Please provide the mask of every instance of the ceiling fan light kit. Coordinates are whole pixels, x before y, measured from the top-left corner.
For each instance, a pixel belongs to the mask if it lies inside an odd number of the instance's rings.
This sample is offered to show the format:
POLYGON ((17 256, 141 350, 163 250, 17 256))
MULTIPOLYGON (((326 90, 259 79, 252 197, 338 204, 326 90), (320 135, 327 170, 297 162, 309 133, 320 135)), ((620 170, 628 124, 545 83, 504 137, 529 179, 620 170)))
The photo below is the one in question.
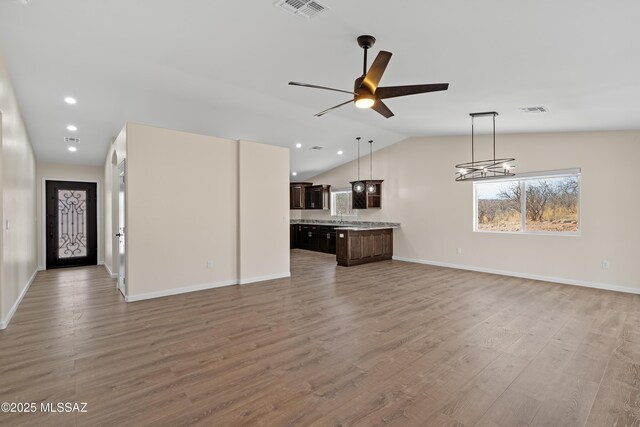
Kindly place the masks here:
POLYGON ((319 117, 333 110, 352 102, 359 108, 363 109, 370 108, 387 118, 394 116, 393 112, 384 104, 383 99, 405 96, 423 93, 448 90, 448 83, 395 86, 391 87, 378 87, 379 83, 393 54, 386 51, 380 51, 367 72, 367 51, 375 44, 376 38, 370 35, 362 35, 357 38, 358 45, 364 50, 363 71, 362 76, 355 79, 353 91, 339 89, 291 81, 288 85, 300 86, 351 94, 354 98, 318 113, 314 116, 319 117))
POLYGON ((360 96, 356 97, 355 102, 356 107, 364 109, 365 108, 370 108, 374 105, 375 101, 373 98, 363 96, 360 96))
POLYGON ((476 181, 503 178, 516 175, 512 171, 515 167, 513 164, 515 158, 496 158, 495 137, 495 120, 499 113, 495 112, 482 112, 480 113, 471 113, 472 122, 471 143, 471 162, 468 162, 455 165, 456 170, 456 181, 476 181), (475 160, 474 134, 474 119, 477 117, 488 117, 492 116, 493 126, 493 158, 486 160, 475 160))

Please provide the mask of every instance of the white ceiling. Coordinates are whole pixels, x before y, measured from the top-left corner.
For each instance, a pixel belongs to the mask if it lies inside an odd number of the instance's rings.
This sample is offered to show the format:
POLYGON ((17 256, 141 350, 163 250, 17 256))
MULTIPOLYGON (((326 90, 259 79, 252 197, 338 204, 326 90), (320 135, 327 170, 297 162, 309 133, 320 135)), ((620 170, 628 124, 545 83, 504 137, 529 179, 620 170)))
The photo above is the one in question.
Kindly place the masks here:
POLYGON ((33 0, 25 6, 16 0, 1 0, 0 5, 0 39, 31 139, 40 161, 102 165, 109 142, 128 121, 236 139, 244 139, 291 147, 291 167, 301 180, 355 158, 355 137, 373 138, 377 149, 410 136, 465 134, 470 132, 469 112, 492 110, 499 111, 498 132, 527 132, 626 129, 640 129, 640 56, 638 52, 640 4, 637 0, 524 0, 447 1, 321 0, 330 10, 311 20, 300 19, 274 7, 275 0, 216 1, 206 0, 33 0), (382 48, 394 53, 381 85, 449 82, 449 91, 387 100, 396 117, 386 119, 372 111, 346 106, 318 119, 312 114, 349 99, 348 95, 286 85, 291 80, 348 89, 361 71, 362 52, 354 40, 359 34, 372 34, 378 39, 370 59, 382 48), (63 136, 81 137, 78 152, 68 153, 63 136), (517 108, 540 105, 550 108, 547 114, 524 114, 517 108), (62 99, 69 95, 78 98, 77 106, 66 105, 62 99), (72 122, 80 130, 71 136, 64 128, 72 122), (313 144, 326 147, 322 152, 308 150, 313 144), (296 142, 304 143, 302 149, 293 148, 296 142))

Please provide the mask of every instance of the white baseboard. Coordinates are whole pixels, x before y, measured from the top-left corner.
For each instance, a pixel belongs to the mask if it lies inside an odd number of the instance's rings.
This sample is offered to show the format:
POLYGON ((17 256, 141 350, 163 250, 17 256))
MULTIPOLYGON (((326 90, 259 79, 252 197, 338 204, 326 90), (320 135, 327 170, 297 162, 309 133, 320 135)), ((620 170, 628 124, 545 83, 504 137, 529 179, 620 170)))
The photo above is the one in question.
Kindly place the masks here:
POLYGON ((507 276, 536 280, 563 284, 577 286, 635 294, 640 294, 640 288, 602 283, 546 276, 502 270, 450 263, 409 258, 403 257, 393 256, 393 260, 450 268, 474 271, 507 276))
POLYGON ((5 318, 0 321, 0 330, 5 329, 9 324, 18 307, 26 293, 30 287, 38 272, 40 267, 38 267, 34 272, 12 307, 5 317, 5 318))
POLYGON ((113 273, 109 267, 106 263, 101 264, 104 265, 105 268, 112 279, 118 277, 118 275, 113 273))
POLYGON ((98 260, 97 265, 105 265, 105 262, 103 261, 99 261, 98 260))
POLYGON ((286 273, 275 274, 271 275, 252 277, 253 278, 240 279, 238 283, 241 285, 249 284, 259 282, 278 279, 291 277, 291 273, 290 272, 286 272, 286 273))
POLYGON ((214 283, 195 285, 179 288, 175 288, 159 291, 141 294, 125 296, 126 302, 132 302, 168 296, 175 295, 209 289, 217 288, 226 286, 237 285, 238 281, 234 279, 234 280, 223 281, 214 283))
POLYGON ((37 271, 45 271, 46 269, 42 266, 38 266, 37 269, 37 271))
POLYGON ((277 279, 286 278, 291 276, 290 271, 285 273, 255 277, 239 280, 236 279, 206 284, 188 286, 188 287, 175 288, 159 291, 141 294, 125 296, 126 302, 132 302, 186 293, 235 285, 241 285, 277 279))

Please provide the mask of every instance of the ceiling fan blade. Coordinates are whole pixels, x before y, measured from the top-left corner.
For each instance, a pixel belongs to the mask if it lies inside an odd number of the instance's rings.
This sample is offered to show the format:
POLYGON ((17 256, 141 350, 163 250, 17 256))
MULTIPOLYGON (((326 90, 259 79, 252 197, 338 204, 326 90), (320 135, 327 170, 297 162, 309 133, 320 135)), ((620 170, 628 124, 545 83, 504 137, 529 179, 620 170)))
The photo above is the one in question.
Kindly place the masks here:
POLYGON ((376 90, 375 95, 377 99, 384 99, 417 94, 431 92, 448 90, 449 83, 439 83, 437 84, 432 84, 412 85, 400 86, 380 87, 376 90))
POLYGON ((391 58, 392 53, 385 51, 380 51, 369 69, 362 82, 361 87, 364 86, 372 93, 374 93, 391 58))
POLYGON ((319 117, 329 112, 330 111, 345 105, 354 101, 352 100, 350 100, 343 103, 342 103, 330 108, 316 114, 313 116, 319 117))
POLYGON ((390 117, 394 116, 393 112, 380 100, 377 100, 371 108, 386 118, 390 118, 390 117))
POLYGON ((307 87, 319 89, 328 90, 339 92, 348 93, 346 94, 356 95, 353 91, 348 91, 332 88, 309 84, 297 82, 289 82, 289 85, 307 87))

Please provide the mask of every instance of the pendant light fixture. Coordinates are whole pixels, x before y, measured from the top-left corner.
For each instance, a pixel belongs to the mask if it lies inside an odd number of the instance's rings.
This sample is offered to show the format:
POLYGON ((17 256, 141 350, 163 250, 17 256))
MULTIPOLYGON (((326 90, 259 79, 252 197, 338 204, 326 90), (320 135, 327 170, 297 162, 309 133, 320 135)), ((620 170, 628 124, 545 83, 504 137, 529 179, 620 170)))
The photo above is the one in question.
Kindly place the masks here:
POLYGON ((360 179, 360 143, 361 137, 356 137, 357 143, 357 157, 358 155, 357 164, 358 173, 357 176, 357 181, 354 182, 352 186, 353 191, 357 193, 361 193, 365 190, 365 186, 364 184, 360 179))
MULTIPOLYGON (((370 182, 366 184, 366 192, 370 194, 372 194, 376 193, 377 189, 376 183, 370 182)), ((373 180, 372 169, 372 148, 373 140, 369 140, 370 152, 370 178, 371 182, 373 180)))
POLYGON ((495 112, 483 112, 479 113, 471 113, 472 122, 471 155, 471 162, 463 163, 454 166, 457 169, 455 181, 475 181, 502 178, 515 175, 512 171, 514 167, 512 163, 516 160, 513 158, 496 158, 495 139, 495 120, 499 113, 495 112), (491 116, 493 120, 493 159, 475 161, 474 142, 474 119, 477 117, 487 117, 491 116))

